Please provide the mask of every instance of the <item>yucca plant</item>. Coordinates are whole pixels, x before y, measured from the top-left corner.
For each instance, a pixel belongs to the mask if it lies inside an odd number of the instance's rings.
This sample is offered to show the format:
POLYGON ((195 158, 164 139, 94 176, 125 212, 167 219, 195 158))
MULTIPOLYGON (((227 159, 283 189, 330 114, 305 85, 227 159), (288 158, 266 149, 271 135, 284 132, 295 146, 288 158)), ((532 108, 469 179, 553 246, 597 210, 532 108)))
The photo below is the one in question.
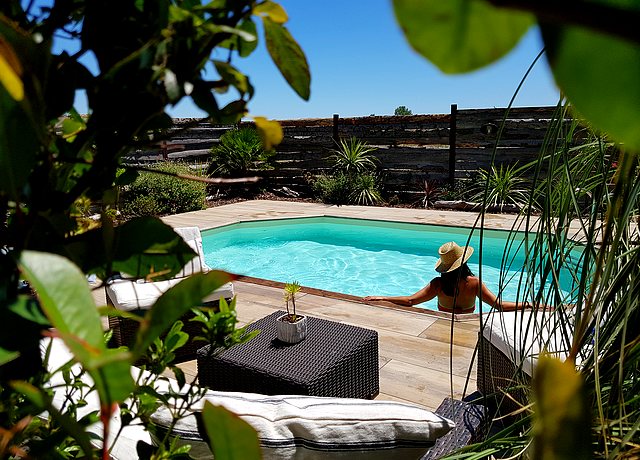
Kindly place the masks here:
POLYGON ((359 174, 352 178, 350 198, 351 203, 359 205, 373 205, 382 202, 383 200, 380 190, 380 180, 375 174, 369 173, 362 173, 364 174, 359 174))
POLYGON ((348 140, 340 139, 338 142, 337 148, 332 150, 333 154, 330 156, 330 160, 333 164, 334 171, 343 173, 349 176, 365 173, 372 172, 377 168, 377 158, 370 153, 378 149, 369 145, 366 142, 351 136, 348 140))
POLYGON ((211 176, 240 177, 249 175, 252 170, 267 170, 273 168, 272 161, 276 151, 265 149, 261 138, 256 129, 248 127, 238 129, 234 129, 223 134, 220 139, 220 143, 211 149, 211 162, 208 169, 207 174, 211 176))
POLYGON ((286 306, 287 314, 291 319, 292 322, 295 322, 297 318, 296 313, 296 294, 300 293, 301 287, 298 281, 293 281, 285 284, 284 289, 284 293, 283 297, 286 306), (291 309, 289 308, 291 303, 291 309))
POLYGON ((484 203, 489 207, 497 207, 501 210, 507 205, 513 205, 519 209, 525 206, 528 202, 531 195, 527 180, 522 176, 527 167, 518 167, 517 164, 508 165, 500 164, 497 168, 494 164, 489 170, 480 169, 478 173, 480 179, 473 188, 471 200, 484 203))

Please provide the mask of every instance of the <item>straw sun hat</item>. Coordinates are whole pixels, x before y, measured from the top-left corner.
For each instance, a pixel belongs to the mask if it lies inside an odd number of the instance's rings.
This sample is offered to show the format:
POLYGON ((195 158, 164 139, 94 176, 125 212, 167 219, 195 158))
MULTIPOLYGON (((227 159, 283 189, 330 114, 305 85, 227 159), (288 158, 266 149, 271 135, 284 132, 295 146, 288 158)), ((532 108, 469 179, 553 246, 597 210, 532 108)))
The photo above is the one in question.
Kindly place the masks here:
POLYGON ((453 241, 443 244, 438 251, 440 258, 436 263, 435 270, 441 273, 444 273, 452 271, 460 267, 464 263, 466 263, 475 250, 469 246, 462 247, 453 241))

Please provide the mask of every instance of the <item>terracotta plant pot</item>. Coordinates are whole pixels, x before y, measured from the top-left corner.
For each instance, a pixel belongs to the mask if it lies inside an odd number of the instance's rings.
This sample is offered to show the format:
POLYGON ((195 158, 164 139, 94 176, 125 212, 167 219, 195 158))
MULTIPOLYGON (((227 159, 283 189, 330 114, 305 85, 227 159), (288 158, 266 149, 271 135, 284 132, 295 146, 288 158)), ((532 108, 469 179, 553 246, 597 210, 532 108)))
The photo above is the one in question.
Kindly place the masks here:
POLYGON ((277 318, 277 337, 280 341, 291 344, 297 343, 307 337, 307 320, 306 316, 300 315, 296 315, 296 322, 290 322, 288 313, 277 318))

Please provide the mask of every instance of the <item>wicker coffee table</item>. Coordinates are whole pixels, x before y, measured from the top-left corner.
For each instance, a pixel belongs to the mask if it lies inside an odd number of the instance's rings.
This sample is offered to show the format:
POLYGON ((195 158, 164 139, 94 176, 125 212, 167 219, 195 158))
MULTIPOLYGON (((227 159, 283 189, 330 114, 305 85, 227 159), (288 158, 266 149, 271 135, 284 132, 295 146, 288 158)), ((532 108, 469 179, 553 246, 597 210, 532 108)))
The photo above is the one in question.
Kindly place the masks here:
POLYGON ((294 345, 283 344, 276 337, 276 318, 286 312, 275 312, 249 326, 247 330, 261 330, 260 334, 249 342, 235 346, 220 353, 212 353, 209 345, 197 351, 197 361, 200 384, 215 390, 259 393, 271 395, 282 394, 294 394, 333 397, 365 398, 372 399, 379 393, 378 335, 376 331, 308 316, 308 334, 306 339, 294 345))

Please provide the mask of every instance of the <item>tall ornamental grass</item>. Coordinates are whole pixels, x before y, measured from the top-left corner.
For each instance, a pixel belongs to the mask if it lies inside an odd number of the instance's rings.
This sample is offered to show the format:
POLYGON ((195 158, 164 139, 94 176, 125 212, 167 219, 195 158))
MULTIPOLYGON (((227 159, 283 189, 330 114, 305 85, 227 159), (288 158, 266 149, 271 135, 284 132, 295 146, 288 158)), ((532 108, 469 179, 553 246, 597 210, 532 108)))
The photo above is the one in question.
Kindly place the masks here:
MULTIPOLYGON (((568 343, 566 361, 580 384, 568 400, 558 397, 571 385, 566 380, 550 391, 542 391, 555 375, 543 372, 540 360, 532 382, 520 371, 512 388, 496 397, 503 405, 524 392, 526 401, 519 414, 513 414, 502 431, 483 443, 474 446, 461 458, 474 458, 499 452, 501 456, 522 456, 530 458, 544 458, 545 449, 553 442, 549 429, 560 420, 566 449, 577 458, 637 458, 640 453, 640 297, 640 235, 638 231, 638 217, 640 213, 640 171, 637 155, 625 151, 624 146, 614 144, 571 121, 569 107, 561 105, 548 133, 539 160, 531 165, 535 170, 534 191, 514 227, 526 228, 531 231, 522 243, 526 256, 519 284, 520 295, 537 304, 553 305, 554 309, 544 320, 552 332, 547 340, 529 325, 524 325, 515 348, 525 349, 525 343, 537 342, 550 348, 553 341, 568 343), (561 289, 560 278, 568 273, 571 277, 570 292, 561 289), (575 408, 586 404, 587 410, 583 412, 575 408)), ((508 245, 521 244, 512 231, 508 245)), ((505 260, 503 269, 511 262, 505 260)))

